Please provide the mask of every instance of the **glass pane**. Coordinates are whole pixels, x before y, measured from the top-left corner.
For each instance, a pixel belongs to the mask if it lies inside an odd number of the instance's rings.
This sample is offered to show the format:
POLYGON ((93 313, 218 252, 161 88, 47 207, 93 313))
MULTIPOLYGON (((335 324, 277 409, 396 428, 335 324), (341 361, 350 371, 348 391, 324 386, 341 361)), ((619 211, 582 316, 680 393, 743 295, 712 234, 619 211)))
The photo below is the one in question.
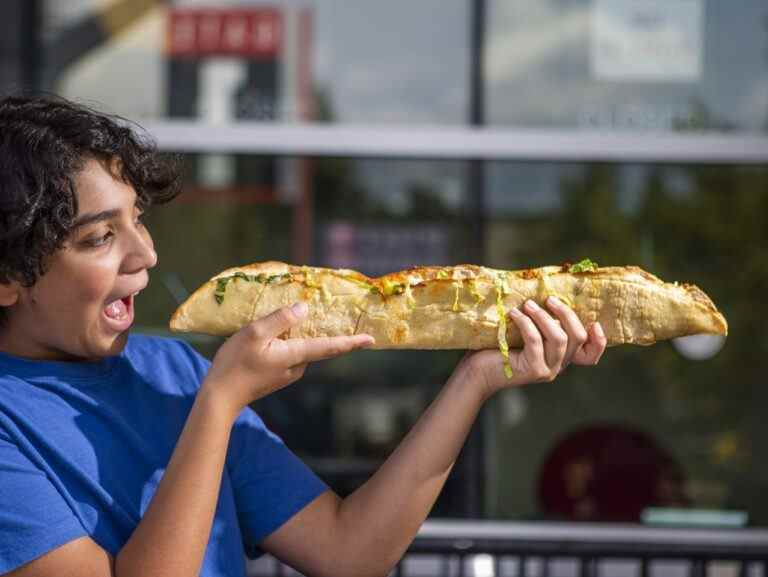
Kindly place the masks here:
POLYGON ((50 88, 65 96, 101 103, 110 110, 130 118, 156 119, 169 117, 198 118, 208 123, 223 123, 239 119, 288 122, 307 121, 354 123, 464 123, 468 112, 468 24, 466 3, 425 0, 420 2, 363 0, 342 7, 336 0, 284 0, 267 4, 233 0, 211 0, 203 4, 189 0, 175 2, 170 6, 160 3, 111 2, 112 10, 92 0, 62 11, 59 1, 48 0, 46 19, 51 38, 48 62, 50 88))
MULTIPOLYGON (((243 155, 186 155, 186 190, 170 205, 153 209, 146 220, 159 254, 159 265, 151 272, 152 281, 137 303, 137 331, 168 335, 167 322, 177 305, 202 283, 227 267, 268 260, 351 268, 373 276, 421 264, 448 264, 456 258, 469 261, 464 195, 465 163, 381 160, 266 158, 243 155), (311 245, 308 254, 300 246, 307 242, 311 245)), ((259 401, 255 406, 264 420, 340 494, 348 493, 368 479, 411 426, 462 354, 458 352, 377 351, 357 353, 348 358, 309 367, 301 387, 290 387, 259 401)), ((463 495, 468 484, 456 475, 435 510, 437 514, 466 515, 463 495)), ((202 353, 211 358, 223 339, 201 335, 175 335, 189 340, 202 353)))
MULTIPOLYGON (((167 207, 159 207, 147 218, 161 258, 137 304, 139 330, 162 332, 179 299, 225 267, 272 258, 294 263, 303 243, 312 245, 307 263, 351 267, 371 275, 419 264, 478 262, 500 268, 515 269, 589 257, 604 265, 637 264, 665 280, 695 283, 711 296, 729 321, 731 333, 720 350, 662 342, 648 348, 625 346, 609 349, 597 369, 571 367, 557 382, 511 390, 491 401, 486 412, 486 461, 456 466, 434 514, 459 517, 468 514, 468 491, 484 487, 484 515, 496 518, 553 518, 637 521, 643 509, 651 505, 748 511, 751 524, 768 525, 768 511, 761 498, 768 459, 761 440, 765 434, 761 408, 768 402, 765 384, 765 295, 768 288, 768 170, 761 167, 503 163, 486 163, 485 256, 472 254, 469 165, 458 162, 284 158, 204 155, 187 157, 189 181, 184 194, 167 207)), ((311 367, 302 383, 260 401, 256 408, 287 442, 341 493, 350 492, 373 472, 440 388, 461 356, 460 352, 370 351, 311 367)), ((193 344, 210 357, 222 340, 193 336, 193 344)))
POLYGON ((494 404, 498 426, 498 501, 494 513, 504 517, 638 521, 646 506, 739 510, 748 512, 751 523, 768 524, 768 509, 761 498, 766 460, 762 407, 768 399, 765 384, 767 342, 763 320, 767 311, 764 297, 768 283, 768 170, 762 167, 575 165, 494 163, 489 166, 489 224, 486 234, 489 264, 510 269, 591 258, 602 265, 636 264, 665 280, 694 283, 710 295, 729 322, 729 335, 722 347, 705 341, 662 342, 650 347, 623 346, 609 349, 595 371, 572 367, 554 384, 509 391, 494 404))
POLYGON ((768 69, 766 65, 768 5, 762 0, 741 0, 726 3, 715 0, 492 0, 489 5, 486 71, 487 79, 487 116, 489 124, 639 131, 658 130, 711 130, 755 132, 764 130, 768 124, 768 69))

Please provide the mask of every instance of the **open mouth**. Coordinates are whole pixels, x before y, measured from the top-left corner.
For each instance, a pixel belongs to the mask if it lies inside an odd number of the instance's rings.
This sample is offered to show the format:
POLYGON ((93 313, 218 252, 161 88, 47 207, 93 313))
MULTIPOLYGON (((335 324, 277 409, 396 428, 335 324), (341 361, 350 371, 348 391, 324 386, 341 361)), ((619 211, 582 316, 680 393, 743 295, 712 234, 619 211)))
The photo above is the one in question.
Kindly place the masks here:
POLYGON ((114 329, 118 331, 124 331, 132 324, 134 316, 134 297, 139 293, 135 293, 116 300, 109 303, 104 309, 103 313, 109 325, 114 329))
POLYGON ((133 295, 111 302, 105 309, 105 315, 109 318, 116 320, 122 320, 128 317, 130 313, 130 309, 132 308, 132 303, 133 295))

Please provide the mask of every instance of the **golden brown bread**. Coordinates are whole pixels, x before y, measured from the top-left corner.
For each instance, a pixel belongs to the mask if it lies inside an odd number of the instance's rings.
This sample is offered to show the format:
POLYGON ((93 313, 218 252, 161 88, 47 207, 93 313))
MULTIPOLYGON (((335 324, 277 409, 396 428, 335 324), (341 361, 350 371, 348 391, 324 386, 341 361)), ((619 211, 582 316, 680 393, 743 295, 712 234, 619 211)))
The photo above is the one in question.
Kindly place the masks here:
POLYGON ((532 298, 541 305, 548 296, 554 295, 570 305, 585 325, 600 321, 610 345, 627 343, 648 345, 660 340, 695 334, 727 334, 727 322, 705 293, 693 285, 666 283, 636 266, 605 267, 583 272, 570 272, 573 268, 566 265, 516 271, 505 271, 470 265, 413 268, 377 278, 369 278, 356 271, 295 266, 280 262, 264 262, 225 270, 204 284, 177 309, 170 322, 170 328, 175 331, 230 335, 251 321, 298 301, 309 303, 309 316, 291 331, 291 337, 369 334, 376 338, 375 349, 481 349, 498 347, 504 334, 510 347, 519 347, 523 343, 515 324, 504 319, 509 310, 532 298))

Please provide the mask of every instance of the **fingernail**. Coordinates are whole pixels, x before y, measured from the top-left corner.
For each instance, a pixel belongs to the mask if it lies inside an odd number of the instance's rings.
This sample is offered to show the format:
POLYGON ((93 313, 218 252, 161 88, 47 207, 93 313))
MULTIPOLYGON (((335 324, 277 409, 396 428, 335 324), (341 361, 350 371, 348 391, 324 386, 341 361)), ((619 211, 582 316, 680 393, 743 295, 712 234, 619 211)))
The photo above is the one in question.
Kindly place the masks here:
POLYGON ((599 337, 600 336, 604 336, 604 332, 602 327, 600 323, 596 321, 595 326, 595 330, 599 337))
POLYGON ((554 296, 549 296, 547 299, 547 303, 550 305, 554 306, 558 306, 562 303, 559 299, 554 296))
POLYGON ((302 302, 297 302, 299 303, 294 304, 291 308, 292 313, 298 317, 304 317, 308 311, 308 307, 306 303, 302 302))
POLYGON ((517 308, 513 308, 508 312, 513 316, 518 317, 522 315, 521 311, 517 308))
POLYGON ((532 300, 528 300, 525 304, 529 310, 537 310, 540 308, 536 302, 532 300))

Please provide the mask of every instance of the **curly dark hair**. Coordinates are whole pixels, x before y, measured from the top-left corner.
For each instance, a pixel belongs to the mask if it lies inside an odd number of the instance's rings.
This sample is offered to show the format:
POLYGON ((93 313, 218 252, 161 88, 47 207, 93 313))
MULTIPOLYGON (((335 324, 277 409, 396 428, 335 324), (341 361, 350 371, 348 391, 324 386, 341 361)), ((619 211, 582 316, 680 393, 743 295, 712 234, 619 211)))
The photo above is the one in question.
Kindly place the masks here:
MULTIPOLYGON (((138 206, 143 209, 170 201, 178 194, 180 185, 179 162, 176 156, 160 154, 152 140, 135 130, 136 126, 119 117, 102 113, 59 97, 47 96, 14 96, 0 99, 0 283, 16 281, 29 288, 45 273, 47 258, 61 248, 69 235, 78 209, 74 178, 89 159, 106 160, 119 159, 123 179, 136 189, 138 206)), ((0 306, 0 325, 5 320, 5 310, 0 306)))

